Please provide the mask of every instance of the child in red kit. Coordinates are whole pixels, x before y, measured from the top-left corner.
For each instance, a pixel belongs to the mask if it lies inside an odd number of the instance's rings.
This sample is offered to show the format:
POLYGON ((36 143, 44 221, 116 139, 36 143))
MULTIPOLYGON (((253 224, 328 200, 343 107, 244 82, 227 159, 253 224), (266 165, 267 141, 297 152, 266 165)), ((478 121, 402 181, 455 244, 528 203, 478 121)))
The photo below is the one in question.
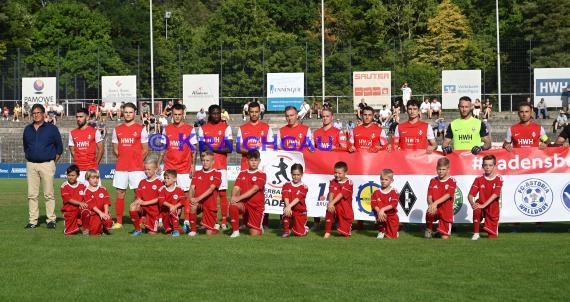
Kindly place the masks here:
POLYGON ((156 174, 158 168, 158 164, 156 158, 152 158, 145 161, 144 167, 146 179, 141 180, 135 192, 135 201, 130 206, 130 216, 135 229, 132 233, 132 236, 138 236, 142 234, 140 222, 142 216, 146 217, 145 226, 148 234, 154 235, 158 231, 159 209, 158 199, 159 195, 158 190, 164 185, 158 178, 156 174))
POLYGON ((77 165, 71 165, 66 169, 67 181, 60 186, 60 191, 63 202, 63 206, 61 210, 62 211, 65 224, 64 235, 72 235, 78 233, 80 230, 78 224, 78 219, 80 219, 83 230, 83 234, 88 235, 89 233, 89 223, 90 215, 87 203, 84 202, 84 193, 86 186, 82 183, 78 182, 78 178, 80 171, 77 165))
POLYGON ((327 210, 325 218, 325 233, 323 238, 325 239, 330 237, 333 222, 337 221, 337 230, 340 235, 347 237, 351 235, 351 229, 354 219, 354 215, 352 206, 353 184, 351 180, 346 177, 348 167, 346 163, 341 161, 334 164, 334 179, 329 182, 329 189, 327 210))
POLYGON ((216 222, 217 216, 217 204, 218 190, 221 184, 222 178, 221 172, 213 168, 215 155, 212 151, 205 151, 201 154, 202 166, 202 170, 196 171, 193 176, 190 191, 190 211, 189 216, 190 232, 187 234, 191 237, 197 236, 197 216, 201 211, 202 215, 201 224, 206 230, 207 235, 217 234, 220 227, 216 222))
POLYGON ((89 235, 94 236, 103 233, 110 234, 110 230, 113 224, 113 222, 109 213, 110 201, 110 197, 105 187, 99 185, 100 181, 99 171, 92 169, 86 171, 85 177, 88 183, 88 187, 84 190, 84 199, 87 204, 90 211, 89 231, 89 235))
POLYGON ((390 169, 383 169, 380 175, 381 188, 375 191, 374 192, 371 198, 371 206, 375 215, 379 232, 377 236, 378 239, 382 239, 385 237, 392 239, 398 238, 399 234, 399 218, 397 214, 397 207, 399 199, 399 192, 391 186, 394 180, 393 178, 394 172, 390 169))
POLYGON ((292 181, 285 184, 282 189, 282 196, 285 203, 282 222, 283 226, 283 232, 282 237, 285 238, 289 237, 291 230, 295 236, 305 236, 308 232, 308 227, 306 226, 307 220, 307 209, 305 199, 308 192, 308 187, 301 181, 303 174, 303 165, 296 163, 291 166, 291 173, 292 181), (293 220, 293 225, 292 229, 290 227, 291 220, 293 220))
POLYGON ((477 177, 474 182, 469 192, 468 199, 473 211, 473 224, 474 232, 472 240, 479 240, 480 222, 484 220, 484 229, 488 234, 488 239, 496 239, 498 235, 499 220, 500 212, 500 206, 499 202, 503 181, 502 177, 496 174, 495 168, 496 166, 496 159, 494 155, 487 155, 483 157, 483 162, 482 166, 485 174, 477 177), (474 200, 477 195, 478 199, 474 200))
POLYGON ((441 235, 441 239, 448 239, 450 235, 454 216, 453 207, 455 192, 457 184, 454 178, 450 177, 449 173, 450 169, 450 160, 444 157, 438 160, 437 165, 437 176, 431 179, 428 188, 427 198, 428 206, 426 213, 426 225, 425 238, 429 239, 433 237, 433 223, 439 220, 437 232, 441 235))
POLYGON ((247 156, 248 169, 240 172, 233 187, 230 208, 230 214, 232 230, 231 238, 235 238, 240 236, 239 225, 239 216, 247 217, 246 221, 247 225, 250 229, 250 235, 254 236, 263 235, 263 229, 262 225, 265 206, 264 188, 266 180, 266 174, 258 169, 260 161, 260 154, 258 150, 249 150, 247 156))
POLYGON ((165 233, 169 233, 174 237, 178 237, 182 231, 179 225, 179 213, 181 209, 184 209, 184 216, 187 221, 188 218, 189 205, 184 190, 176 185, 177 177, 177 172, 173 169, 169 169, 164 172, 164 186, 159 189, 158 202, 159 202, 162 220, 165 233))

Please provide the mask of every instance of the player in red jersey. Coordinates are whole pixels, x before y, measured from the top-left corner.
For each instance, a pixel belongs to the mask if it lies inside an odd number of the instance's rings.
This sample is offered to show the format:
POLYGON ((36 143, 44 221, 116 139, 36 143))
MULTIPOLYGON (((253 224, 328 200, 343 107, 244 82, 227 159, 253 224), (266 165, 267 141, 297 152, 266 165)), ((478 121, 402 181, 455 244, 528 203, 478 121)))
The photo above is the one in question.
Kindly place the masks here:
POLYGON ((277 139, 278 148, 287 151, 293 151, 312 150, 314 145, 312 140, 313 136, 309 127, 299 122, 297 109, 293 106, 287 106, 285 109, 285 116, 287 124, 279 129, 278 134, 278 141, 277 139))
POLYGON ((454 216, 453 205, 455 193, 457 186, 455 179, 449 175, 450 167, 450 162, 448 158, 443 157, 438 160, 436 169, 437 171, 437 176, 431 179, 428 187, 427 198, 428 208, 426 212, 426 223, 425 238, 429 239, 433 237, 433 224, 435 221, 439 221, 437 232, 440 234, 442 239, 449 239, 454 216))
POLYGON ((504 149, 510 152, 514 148, 537 147, 540 149, 546 148, 550 140, 543 127, 532 120, 532 117, 534 113, 532 108, 529 103, 525 102, 519 105, 518 114, 520 122, 508 128, 505 140, 503 144, 504 149))
POLYGON ((333 222, 337 221, 337 230, 339 234, 346 237, 351 235, 351 227, 354 220, 354 215, 352 206, 353 182, 345 176, 349 168, 345 162, 340 161, 334 164, 334 179, 329 182, 329 189, 327 210, 325 218, 325 232, 324 237, 325 239, 330 237, 333 222))
POLYGON ((386 149, 388 142, 384 129, 377 124, 373 122, 374 111, 372 107, 366 106, 362 111, 362 124, 355 127, 350 134, 350 146, 348 150, 350 152, 361 150, 368 150, 371 152, 377 152, 386 149))
POLYGON ((371 207, 373 210, 376 218, 378 230, 377 238, 382 239, 386 237, 391 239, 395 239, 399 237, 399 218, 397 212, 397 207, 399 199, 399 192, 391 186, 394 180, 393 178, 394 172, 390 169, 383 169, 380 174, 380 178, 381 188, 375 191, 374 192, 371 198, 371 207))
POLYGON ((500 205, 499 203, 503 181, 502 177, 496 173, 495 169, 496 165, 496 159, 494 155, 487 155, 483 157, 483 162, 482 166, 485 174, 477 177, 471 187, 468 197, 469 202, 473 210, 473 224, 474 232, 472 240, 478 240, 480 237, 479 231, 481 221, 484 220, 484 225, 483 229, 488 233, 488 238, 493 239, 497 238, 498 234, 500 211, 500 205), (475 200, 476 195, 479 197, 475 200))
POLYGON ((260 104, 256 102, 252 102, 248 104, 249 121, 241 125, 238 130, 236 145, 238 152, 242 154, 241 163, 241 170, 246 170, 248 166, 247 163, 247 155, 248 151, 253 149, 262 150, 267 143, 273 143, 274 139, 273 131, 268 124, 260 120, 260 104))
POLYGON ((196 148, 198 142, 196 136, 196 132, 193 126, 184 122, 185 109, 184 105, 177 103, 172 106, 172 118, 173 122, 165 127, 163 131, 164 139, 163 143, 167 143, 166 139, 169 141, 166 150, 162 151, 159 158, 159 166, 164 159, 164 170, 174 169, 177 173, 177 186, 188 192, 190 187, 190 182, 194 169, 195 156, 198 152, 193 152, 196 148))
POLYGON ((427 123, 420 120, 420 115, 419 102, 416 100, 409 100, 406 105, 408 117, 408 121, 398 124, 396 127, 393 138, 393 146, 402 150, 426 150, 426 153, 430 153, 437 148, 437 144, 435 138, 432 127, 427 123))
POLYGON ((215 155, 212 151, 205 151, 201 154, 202 164, 202 170, 196 171, 193 177, 190 192, 190 209, 189 218, 190 232, 187 234, 191 237, 197 236, 197 214, 202 213, 201 225, 206 229, 206 234, 209 235, 217 234, 220 227, 216 222, 217 218, 217 201, 218 189, 221 184, 221 173, 213 168, 215 155))
POLYGON ((104 153, 104 142, 100 131, 95 128, 88 126, 87 121, 89 113, 84 107, 77 110, 76 115, 77 128, 71 131, 69 136, 68 145, 69 150, 74 160, 74 163, 80 168, 79 181, 86 184, 85 173, 88 169, 98 170, 98 166, 104 153))
POLYGON ((164 180, 164 186, 159 189, 158 196, 158 200, 165 233, 170 233, 174 237, 179 237, 182 230, 179 225, 179 213, 183 208, 185 221, 189 219, 189 202, 185 195, 185 191, 177 185, 177 172, 173 168, 165 171, 163 176, 164 180))
MULTIPOLYGON (((322 123, 322 127, 316 130, 313 135, 313 140, 316 149, 323 151, 331 150, 332 151, 347 151, 347 143, 346 136, 345 132, 339 129, 334 127, 333 122, 334 118, 334 114, 330 108, 326 108, 321 110, 322 123)), ((316 217, 312 220, 314 221, 313 230, 317 230, 320 224, 320 217, 316 217)))
POLYGON ((116 222, 113 226, 113 230, 122 228, 124 208, 124 202, 125 192, 127 188, 136 189, 141 180, 145 179, 144 166, 144 159, 149 151, 148 142, 148 134, 146 128, 134 121, 136 114, 136 106, 132 103, 126 103, 123 107, 123 112, 124 122, 115 128, 112 136, 113 152, 117 157, 115 173, 113 180, 113 185, 116 189, 116 222))
POLYGON ((208 109, 209 114, 208 118, 208 122, 201 127, 198 132, 199 142, 201 152, 208 150, 214 152, 214 164, 213 168, 217 170, 221 173, 222 180, 218 190, 220 201, 220 205, 222 217, 221 226, 223 230, 227 229, 228 203, 227 195, 226 191, 228 186, 227 173, 227 155, 232 152, 233 144, 233 139, 231 127, 226 123, 221 122, 221 109, 219 105, 211 105, 208 109))
POLYGON ((135 229, 132 233, 132 236, 138 236, 142 234, 140 223, 142 215, 146 218, 145 225, 148 234, 154 235, 158 230, 158 225, 160 213, 158 200, 159 194, 159 189, 164 185, 157 176, 156 173, 158 169, 157 159, 153 158, 150 158, 145 161, 144 166, 145 179, 141 180, 135 192, 135 201, 131 203, 129 213, 135 229))
POLYGON ((291 230, 295 236, 305 236, 308 232, 308 227, 306 226, 307 218, 307 209, 305 199, 308 192, 308 187, 302 183, 303 167, 301 164, 296 163, 291 166, 291 173, 292 181, 285 184, 282 189, 282 197, 285 204, 282 221, 283 227, 283 232, 282 237, 286 238, 290 236, 291 230), (290 229, 291 218, 293 221, 293 227, 290 229))
POLYGON ((263 230, 262 223, 265 204, 264 188, 266 181, 266 174, 258 169, 260 161, 260 154, 258 150, 250 150, 247 155, 248 163, 248 170, 243 170, 239 173, 233 188, 230 209, 230 218, 231 226, 233 231, 230 237, 235 238, 240 236, 239 227, 239 216, 242 215, 247 225, 250 229, 250 235, 254 236, 263 235, 263 230))
POLYGON ((110 202, 110 197, 105 187, 99 185, 100 183, 100 177, 98 171, 91 169, 86 171, 86 178, 88 182, 88 185, 84 192, 84 200, 87 204, 90 211, 89 232, 90 236, 100 235, 103 233, 110 234, 110 230, 113 223, 109 212, 110 202))
POLYGON ((87 203, 84 202, 84 196, 83 196, 86 186, 82 183, 78 182, 78 178, 80 171, 77 165, 73 164, 67 168, 66 173, 67 177, 67 181, 61 185, 60 190, 63 203, 62 211, 65 224, 64 234, 71 235, 78 233, 80 230, 78 224, 78 220, 80 221, 85 235, 89 234, 89 211, 87 203))

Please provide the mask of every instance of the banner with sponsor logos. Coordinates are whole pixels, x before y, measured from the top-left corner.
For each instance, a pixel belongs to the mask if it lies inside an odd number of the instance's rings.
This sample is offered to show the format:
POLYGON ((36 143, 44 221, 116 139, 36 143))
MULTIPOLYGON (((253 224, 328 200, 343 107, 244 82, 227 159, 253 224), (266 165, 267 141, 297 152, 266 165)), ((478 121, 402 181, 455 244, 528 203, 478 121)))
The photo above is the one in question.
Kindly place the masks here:
MULTIPOLYGON (((442 153, 427 154, 423 151, 398 151, 371 153, 317 152, 305 152, 263 151, 261 167, 267 175, 266 198, 266 213, 282 214, 281 188, 285 180, 290 179, 290 166, 297 162, 304 164, 306 170, 302 180, 309 188, 307 199, 308 215, 312 217, 324 217, 325 213, 329 182, 333 177, 334 162, 343 161, 349 165, 348 176, 354 184, 353 207, 356 220, 374 220, 370 204, 372 193, 380 187, 379 174, 382 169, 390 167, 395 173, 393 186, 400 192, 398 212, 401 222, 421 223, 425 221, 425 215, 427 208, 427 192, 429 180, 436 175, 436 164, 442 153)), ((497 158, 497 171, 504 181, 501 199, 501 222, 570 221, 570 149, 562 147, 543 150, 518 149, 510 153, 504 150, 491 150, 475 156, 468 152, 455 152, 447 156, 451 162, 451 174, 458 183, 454 202, 455 222, 460 223, 471 222, 472 212, 467 197, 475 177, 483 174, 482 161, 484 154, 494 154, 497 158)))
POLYGON ((129 102, 137 104, 137 80, 135 75, 130 75, 128 76, 101 76, 102 89, 101 94, 103 104, 104 103, 119 103, 123 102, 127 103, 129 102))
POLYGON ((473 100, 481 98, 481 70, 442 70, 442 109, 457 109, 459 97, 468 96, 473 100))
POLYGON ((534 68, 534 101, 535 105, 539 102, 541 98, 544 98, 547 105, 547 107, 566 107, 570 99, 570 68, 534 68))
POLYGON ((367 104, 375 109, 382 109, 382 105, 386 105, 390 108, 391 98, 391 71, 360 71, 356 72, 353 72, 353 103, 355 110, 363 98, 367 104))
POLYGON ((183 102, 186 107, 186 111, 197 112, 203 107, 206 112, 210 105, 219 104, 219 74, 193 74, 191 75, 183 75, 183 102))
POLYGON ((300 109, 304 99, 304 73, 267 73, 267 111, 283 111, 285 107, 290 105, 300 109))
POLYGON ((22 104, 27 103, 31 106, 31 105, 36 104, 40 104, 44 105, 45 103, 52 104, 56 104, 57 94, 57 84, 56 77, 40 77, 38 78, 22 78, 22 104))

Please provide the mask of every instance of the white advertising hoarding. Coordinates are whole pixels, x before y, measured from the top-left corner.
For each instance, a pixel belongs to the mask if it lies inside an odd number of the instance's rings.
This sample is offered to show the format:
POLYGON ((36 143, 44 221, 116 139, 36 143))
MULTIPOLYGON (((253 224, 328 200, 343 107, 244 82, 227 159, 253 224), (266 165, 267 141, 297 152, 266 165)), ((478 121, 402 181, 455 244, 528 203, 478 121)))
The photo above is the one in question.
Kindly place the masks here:
POLYGON ((30 105, 35 104, 46 104, 44 103, 52 104, 56 104, 57 83, 55 77, 39 77, 35 78, 22 78, 22 104, 27 103, 30 105))
POLYGON ((294 106, 299 110, 304 100, 304 73, 267 73, 267 111, 282 111, 289 105, 294 106))
POLYGON ((548 107, 559 107, 563 106, 566 107, 570 98, 570 68, 536 68, 534 71, 534 99, 535 105, 539 102, 541 98, 544 98, 548 107))
POLYGON ((129 76, 102 76, 101 79, 102 86, 102 90, 101 94, 103 103, 118 103, 123 102, 127 103, 130 102, 136 105, 137 97, 137 81, 135 75, 131 75, 129 76))
POLYGON ((381 109, 382 105, 390 106, 391 100, 391 71, 360 71, 356 72, 353 72, 353 102, 355 110, 363 98, 367 104, 375 109, 381 109))
POLYGON ((472 100, 481 99, 481 70, 442 70, 442 109, 457 109, 459 98, 463 96, 469 96, 472 100))
POLYGON ((186 107, 186 111, 197 112, 202 108, 206 111, 210 105, 219 104, 219 74, 195 74, 193 75, 183 75, 183 102, 186 107))

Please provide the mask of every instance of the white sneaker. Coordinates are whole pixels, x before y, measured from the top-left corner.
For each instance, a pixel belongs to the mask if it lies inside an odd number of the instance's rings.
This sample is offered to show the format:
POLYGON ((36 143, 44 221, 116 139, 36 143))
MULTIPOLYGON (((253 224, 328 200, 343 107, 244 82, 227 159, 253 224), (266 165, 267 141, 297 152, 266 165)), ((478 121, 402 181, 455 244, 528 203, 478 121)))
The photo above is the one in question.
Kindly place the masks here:
POLYGON ((223 230, 227 230, 228 228, 229 227, 225 224, 221 224, 221 229, 223 230))
POLYGON ((432 237, 432 231, 426 230, 424 234, 424 237, 427 239, 431 239, 432 237))
POLYGON ((220 224, 215 223, 217 224, 214 225, 214 229, 219 230, 220 230, 220 224))
POLYGON ((188 236, 193 237, 197 236, 197 232, 193 231, 192 231, 188 233, 188 236))
POLYGON ((472 240, 478 240, 480 238, 480 234, 478 233, 474 233, 471 239, 472 240))
POLYGON ((240 232, 238 231, 234 231, 230 236, 230 238, 236 238, 240 236, 240 232))
POLYGON ((383 239, 385 237, 385 233, 379 232, 376 238, 379 239, 383 239))

